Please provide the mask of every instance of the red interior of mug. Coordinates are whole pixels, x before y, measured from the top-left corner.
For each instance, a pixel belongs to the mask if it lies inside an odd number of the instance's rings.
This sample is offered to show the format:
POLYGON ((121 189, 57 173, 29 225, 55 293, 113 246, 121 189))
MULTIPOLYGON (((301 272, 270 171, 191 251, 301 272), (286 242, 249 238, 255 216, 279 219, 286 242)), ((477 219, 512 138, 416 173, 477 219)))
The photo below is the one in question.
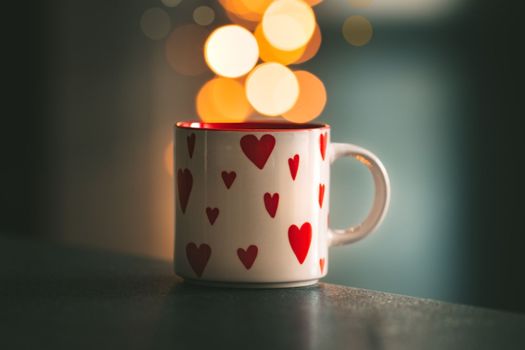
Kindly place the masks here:
POLYGON ((300 124, 296 124, 278 121, 276 122, 268 121, 270 122, 252 122, 230 123, 208 123, 196 121, 183 121, 175 123, 178 128, 223 131, 241 131, 245 130, 260 131, 279 131, 302 130, 329 128, 329 125, 325 124, 310 123, 300 124))

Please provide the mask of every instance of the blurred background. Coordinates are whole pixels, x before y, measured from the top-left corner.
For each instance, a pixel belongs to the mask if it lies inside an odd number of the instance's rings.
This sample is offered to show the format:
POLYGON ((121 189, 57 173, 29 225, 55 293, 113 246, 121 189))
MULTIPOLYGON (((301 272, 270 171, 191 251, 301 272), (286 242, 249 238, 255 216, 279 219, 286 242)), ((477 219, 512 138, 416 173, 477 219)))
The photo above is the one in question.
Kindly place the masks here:
MULTIPOLYGON (((297 67, 315 73, 326 85, 327 105, 318 120, 332 125, 332 140, 356 143, 377 153, 390 173, 393 191, 390 211, 382 227, 369 238, 354 245, 332 249, 328 282, 454 302, 525 312, 525 240, 520 216, 523 212, 522 130, 518 122, 522 112, 523 77, 517 74, 523 66, 520 53, 523 42, 519 3, 477 0, 325 0, 314 7, 323 40, 317 56, 297 67), (358 32, 359 45, 352 44, 342 27, 350 16, 363 16, 369 24, 358 32)), ((167 40, 173 30, 187 24, 197 25, 194 10, 203 5, 214 10, 210 23, 200 25, 205 32, 230 21, 218 2, 193 0, 93 1, 56 0, 10 4, 5 7, 3 65, 4 89, 8 91, 2 123, 2 166, 0 188, 0 234, 15 239, 40 239, 171 260, 173 249, 173 181, 167 163, 174 122, 196 118, 195 98, 202 84, 214 76, 209 69, 182 75, 166 60, 167 40), (144 15, 154 7, 158 16, 153 18, 154 28, 149 30, 144 15)), ((367 213, 373 193, 372 181, 366 169, 356 161, 344 160, 333 166, 330 221, 336 228, 358 223, 367 213)))

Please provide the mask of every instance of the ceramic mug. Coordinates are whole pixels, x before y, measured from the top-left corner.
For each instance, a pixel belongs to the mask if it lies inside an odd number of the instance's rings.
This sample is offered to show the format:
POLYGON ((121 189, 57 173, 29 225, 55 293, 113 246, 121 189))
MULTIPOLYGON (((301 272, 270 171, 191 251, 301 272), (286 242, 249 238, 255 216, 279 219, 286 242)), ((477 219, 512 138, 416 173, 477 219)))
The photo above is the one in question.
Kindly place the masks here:
POLYGON ((380 160, 370 152, 352 144, 330 143, 330 126, 321 124, 255 123, 218 123, 178 122, 175 128, 175 167, 176 209, 175 272, 187 281, 203 284, 248 287, 290 287, 314 284, 328 272, 328 247, 354 242, 366 236, 380 224, 387 210, 390 192, 388 175, 380 160), (343 156, 355 157, 371 171, 375 185, 375 197, 369 214, 360 225, 342 230, 331 230, 328 225, 330 182, 330 163, 343 156))

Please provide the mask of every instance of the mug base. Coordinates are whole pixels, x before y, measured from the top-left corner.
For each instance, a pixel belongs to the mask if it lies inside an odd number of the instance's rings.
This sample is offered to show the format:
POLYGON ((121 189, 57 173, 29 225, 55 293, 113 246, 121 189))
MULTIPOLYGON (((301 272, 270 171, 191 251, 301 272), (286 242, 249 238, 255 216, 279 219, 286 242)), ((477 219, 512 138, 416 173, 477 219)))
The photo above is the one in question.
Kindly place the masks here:
POLYGON ((184 282, 190 284, 209 287, 230 288, 258 289, 268 289, 289 288, 293 288, 309 286, 317 284, 319 280, 317 279, 303 281, 287 282, 223 282, 213 281, 199 280, 188 278, 184 278, 184 282))

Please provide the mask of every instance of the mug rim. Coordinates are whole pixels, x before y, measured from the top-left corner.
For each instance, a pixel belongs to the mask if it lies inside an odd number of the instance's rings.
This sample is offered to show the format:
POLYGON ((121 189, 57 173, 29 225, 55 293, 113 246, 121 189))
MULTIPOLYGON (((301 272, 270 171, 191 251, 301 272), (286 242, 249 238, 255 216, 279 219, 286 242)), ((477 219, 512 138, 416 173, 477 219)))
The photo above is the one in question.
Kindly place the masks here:
POLYGON ((221 131, 225 132, 230 131, 236 131, 271 132, 293 132, 313 130, 324 129, 330 129, 329 124, 319 123, 310 123, 300 124, 278 121, 269 121, 239 122, 229 123, 221 122, 209 123, 192 120, 180 121, 175 124, 175 127, 179 129, 197 130, 204 131, 221 131))

